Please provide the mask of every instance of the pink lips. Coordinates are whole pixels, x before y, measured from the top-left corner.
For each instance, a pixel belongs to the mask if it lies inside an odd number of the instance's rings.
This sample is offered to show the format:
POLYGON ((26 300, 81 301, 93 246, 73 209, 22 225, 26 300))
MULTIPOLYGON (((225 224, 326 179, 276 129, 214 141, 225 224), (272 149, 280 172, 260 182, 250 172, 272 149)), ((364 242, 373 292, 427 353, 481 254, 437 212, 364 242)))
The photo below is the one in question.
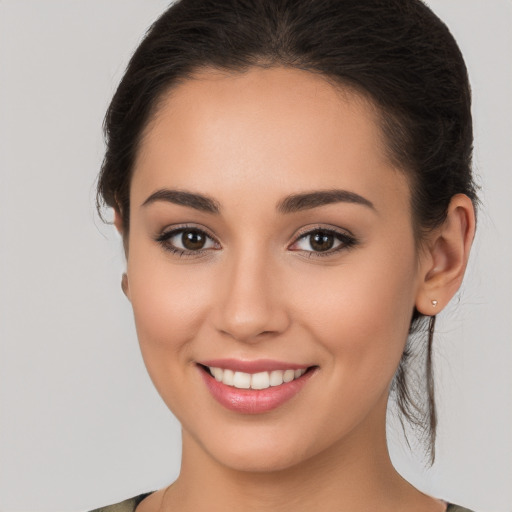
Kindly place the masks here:
MULTIPOLYGON (((205 370, 198 366, 201 375, 209 391, 218 402, 229 410, 245 414, 257 414, 266 412, 277 408, 292 398, 303 388, 315 371, 308 371, 300 377, 289 382, 261 390, 241 389, 230 386, 217 381, 205 370)), ((216 359, 218 360, 200 361, 201 365, 226 369, 248 373, 256 373, 266 371, 294 369, 307 369, 308 365, 295 365, 290 363, 270 360, 245 361, 230 359, 216 359)))

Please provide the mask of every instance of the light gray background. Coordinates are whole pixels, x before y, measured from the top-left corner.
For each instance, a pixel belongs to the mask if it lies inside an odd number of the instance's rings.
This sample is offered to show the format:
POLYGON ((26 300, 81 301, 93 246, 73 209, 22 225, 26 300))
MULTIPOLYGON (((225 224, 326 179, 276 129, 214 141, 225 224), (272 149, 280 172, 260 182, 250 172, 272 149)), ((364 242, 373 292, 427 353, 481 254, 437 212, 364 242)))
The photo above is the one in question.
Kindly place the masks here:
MULTIPOLYGON (((147 27, 169 2, 160 0, 2 0, 0 4, 0 511, 83 511, 165 486, 178 474, 180 449, 179 426, 153 388, 140 357, 129 304, 120 291, 120 277, 124 267, 120 241, 111 226, 102 225, 93 212, 94 184, 103 151, 101 127, 103 114, 129 57, 147 27)), ((512 200, 511 148, 512 142, 512 3, 508 0, 429 0, 429 4, 451 28, 465 55, 474 91, 475 162, 485 206, 480 215, 477 239, 463 292, 440 317, 436 359, 440 421, 437 464, 429 471, 422 470, 421 461, 407 453, 400 435, 391 427, 390 441, 393 458, 401 472, 424 491, 484 512, 512 512, 512 200)))

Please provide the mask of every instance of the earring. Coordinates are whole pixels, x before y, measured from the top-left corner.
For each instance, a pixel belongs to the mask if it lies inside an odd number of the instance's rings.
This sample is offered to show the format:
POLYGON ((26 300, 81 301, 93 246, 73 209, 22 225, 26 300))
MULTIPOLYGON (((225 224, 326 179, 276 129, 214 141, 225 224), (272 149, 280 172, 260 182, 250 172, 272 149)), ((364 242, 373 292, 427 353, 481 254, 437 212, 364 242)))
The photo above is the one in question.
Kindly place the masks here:
POLYGON ((431 303, 434 308, 437 307, 438 303, 438 301, 436 300, 432 300, 431 303))

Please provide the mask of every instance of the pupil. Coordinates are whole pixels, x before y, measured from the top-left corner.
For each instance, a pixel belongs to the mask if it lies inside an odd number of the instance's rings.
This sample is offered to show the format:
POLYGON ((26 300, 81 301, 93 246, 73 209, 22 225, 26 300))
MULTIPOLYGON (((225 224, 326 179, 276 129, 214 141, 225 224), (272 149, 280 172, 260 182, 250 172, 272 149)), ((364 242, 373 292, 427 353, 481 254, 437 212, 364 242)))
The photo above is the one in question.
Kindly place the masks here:
POLYGON ((325 233, 319 232, 312 236, 311 245, 312 248, 317 251, 325 251, 331 249, 334 243, 333 235, 325 233))
POLYGON ((201 249, 204 245, 205 241, 205 237, 200 233, 196 231, 187 230, 182 233, 182 243, 185 248, 189 250, 196 250, 201 249))

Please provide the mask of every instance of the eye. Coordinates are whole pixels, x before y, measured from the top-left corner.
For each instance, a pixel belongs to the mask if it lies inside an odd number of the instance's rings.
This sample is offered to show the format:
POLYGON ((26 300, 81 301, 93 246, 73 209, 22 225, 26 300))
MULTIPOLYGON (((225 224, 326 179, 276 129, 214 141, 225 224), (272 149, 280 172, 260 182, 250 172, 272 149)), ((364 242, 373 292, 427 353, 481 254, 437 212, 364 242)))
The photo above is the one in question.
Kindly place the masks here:
POLYGON ((317 228, 301 235, 298 239, 290 248, 291 250, 308 252, 312 255, 319 256, 327 255, 335 253, 343 249, 351 247, 356 244, 356 239, 351 235, 333 230, 324 228, 317 228))
POLYGON ((187 227, 169 231, 162 234, 155 240, 161 244, 164 249, 183 256, 188 255, 192 255, 200 253, 208 249, 216 249, 220 247, 217 242, 205 232, 197 228, 187 227))

